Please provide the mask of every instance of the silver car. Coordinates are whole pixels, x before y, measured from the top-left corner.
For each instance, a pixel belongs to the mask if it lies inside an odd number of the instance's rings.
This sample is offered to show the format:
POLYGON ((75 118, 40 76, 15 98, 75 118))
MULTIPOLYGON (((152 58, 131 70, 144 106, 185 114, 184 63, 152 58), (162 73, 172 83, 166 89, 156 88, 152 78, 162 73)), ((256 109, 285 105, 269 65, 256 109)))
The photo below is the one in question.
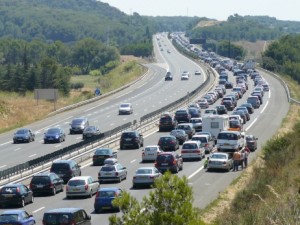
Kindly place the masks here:
POLYGON ((155 180, 161 176, 161 173, 154 167, 141 167, 137 169, 132 181, 133 183, 133 188, 135 188, 139 186, 150 186, 154 184, 155 180))
POLYGON ((98 179, 100 184, 101 183, 105 181, 116 181, 120 183, 122 180, 127 178, 127 171, 126 167, 123 167, 120 163, 116 163, 112 165, 110 164, 105 164, 100 170, 98 174, 98 179))
POLYGON ((89 197, 91 198, 97 191, 99 187, 99 182, 94 180, 91 176, 76 176, 78 177, 74 177, 69 180, 66 186, 66 197, 69 198, 77 196, 84 196, 89 197))
POLYGON ((119 115, 126 114, 131 114, 133 113, 133 109, 131 103, 121 103, 119 106, 119 115))
POLYGON ((210 157, 208 161, 207 168, 207 170, 214 169, 220 169, 228 171, 233 167, 233 161, 231 155, 227 153, 215 152, 210 157))

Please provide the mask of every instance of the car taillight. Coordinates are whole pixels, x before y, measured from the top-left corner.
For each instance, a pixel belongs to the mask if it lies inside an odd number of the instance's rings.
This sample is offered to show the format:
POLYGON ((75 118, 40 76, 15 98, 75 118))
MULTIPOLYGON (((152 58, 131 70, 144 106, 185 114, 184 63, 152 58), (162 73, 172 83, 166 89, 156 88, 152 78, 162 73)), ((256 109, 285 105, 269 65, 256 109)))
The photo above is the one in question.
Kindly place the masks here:
POLYGON ((133 139, 137 142, 139 141, 139 138, 135 137, 137 138, 133 139))
POLYGON ((100 192, 98 190, 95 197, 96 197, 96 198, 100 196, 100 192))
POLYGON ((136 179, 136 176, 134 176, 133 179, 136 179))
POLYGON ((102 176, 101 175, 100 171, 99 173, 98 171, 98 177, 102 176))
POLYGON ((16 190, 17 193, 20 193, 20 189, 19 186, 16 190))
POLYGON ((159 166, 158 165, 157 161, 155 161, 154 164, 155 167, 159 166))
POLYGON ((54 188, 54 184, 51 182, 49 185, 50 188, 54 188))
POLYGON ((161 145, 161 140, 159 140, 158 145, 161 145))
POLYGON ((153 179, 154 179, 154 176, 151 176, 148 178, 153 179))
POLYGON ((114 196, 117 197, 118 195, 118 193, 116 192, 114 192, 114 196))
POLYGON ((87 183, 85 186, 85 190, 88 190, 89 186, 87 183))
POLYGON ((115 172, 115 175, 118 176, 120 174, 117 172, 115 172))
POLYGON ((200 153, 200 150, 197 150, 194 152, 199 153, 200 153))
POLYGON ((145 156, 144 150, 142 153, 142 157, 145 156))
POLYGON ((174 164, 172 165, 176 165, 177 163, 175 159, 174 159, 172 163, 174 164))
POLYGON ((187 151, 186 150, 182 150, 181 153, 187 153, 187 151))
POLYGON ((71 222, 71 225, 76 225, 75 221, 73 219, 71 222))
MULTIPOLYGON (((32 190, 35 185, 30 183, 30 190, 31 188, 32 190)), ((1 190, 0 189, 0 191, 1 191, 1 190)))
POLYGON ((209 146, 207 142, 205 145, 205 147, 208 147, 209 146))
POLYGON ((68 185, 66 185, 66 191, 68 191, 69 187, 68 189, 68 185))

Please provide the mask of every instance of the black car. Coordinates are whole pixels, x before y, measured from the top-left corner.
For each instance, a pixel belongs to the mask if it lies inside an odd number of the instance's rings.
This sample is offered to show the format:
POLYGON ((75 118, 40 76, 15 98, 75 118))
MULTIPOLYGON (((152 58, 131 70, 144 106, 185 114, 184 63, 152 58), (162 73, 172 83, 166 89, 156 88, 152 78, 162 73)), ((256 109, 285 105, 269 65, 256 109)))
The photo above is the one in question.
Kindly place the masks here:
POLYGON ((232 89, 233 87, 233 83, 229 81, 226 81, 224 85, 226 89, 232 89))
POLYGON ((88 138, 90 138, 101 134, 100 130, 98 126, 90 126, 86 127, 83 131, 83 132, 82 136, 84 140, 88 138))
POLYGON ((139 131, 135 130, 131 131, 126 131, 122 133, 120 141, 120 149, 122 150, 128 147, 132 147, 136 149, 139 149, 142 145, 143 147, 144 140, 143 136, 139 131))
POLYGON ((170 133, 170 135, 174 136, 178 140, 179 144, 182 144, 189 139, 188 136, 188 134, 184 131, 186 130, 178 129, 174 129, 176 130, 172 130, 170 133))
POLYGON ((159 138, 158 145, 163 151, 168 150, 173 151, 177 151, 175 150, 179 149, 179 142, 176 137, 171 135, 166 135, 168 136, 162 136, 159 138))
POLYGON ((246 135, 246 145, 250 150, 251 151, 255 151, 257 148, 257 142, 258 138, 257 138, 253 135, 246 135))
POLYGON ((59 142, 65 141, 66 136, 64 131, 63 129, 58 127, 53 127, 55 128, 49 128, 45 134, 44 135, 44 141, 45 145, 47 143, 53 142, 51 143, 57 142, 61 143, 59 142))
POLYGON ((64 183, 63 179, 62 179, 54 173, 50 172, 44 172, 46 173, 41 173, 33 175, 33 176, 30 183, 30 188, 33 192, 34 195, 43 194, 49 194, 54 195, 58 192, 63 192, 64 190, 64 183))
POLYGON ((50 170, 50 172, 56 173, 59 177, 63 179, 66 184, 72 177, 78 176, 81 176, 81 171, 80 167, 82 167, 75 162, 77 161, 71 160, 57 160, 52 163, 50 170))
POLYGON ((232 111, 235 107, 232 101, 230 100, 225 100, 222 102, 222 106, 223 105, 226 107, 227 111, 232 111))
POLYGON ((171 72, 167 72, 165 77, 165 81, 172 81, 173 80, 173 76, 172 76, 171 72))
POLYGON ((178 123, 185 122, 189 122, 191 118, 191 115, 187 109, 179 109, 181 110, 177 110, 175 113, 175 119, 176 119, 178 123))
POLYGON ((243 103, 243 104, 239 106, 244 107, 246 107, 249 113, 252 114, 254 112, 254 108, 251 103, 243 103))
POLYGON ((19 184, 8 184, 4 186, 0 189, 0 207, 3 208, 7 205, 13 205, 17 206, 22 207, 29 203, 33 203, 34 201, 33 193, 28 187, 23 184, 17 183, 19 184))
POLYGON ((225 105, 217 105, 216 108, 218 116, 219 115, 227 114, 228 111, 225 105))
POLYGON ((93 160, 93 165, 104 165, 104 163, 105 159, 110 158, 117 158, 117 152, 110 148, 99 148, 95 150, 92 160, 93 160))
POLYGON ((163 152, 158 155, 154 164, 157 169, 161 172, 169 171, 177 173, 181 170, 183 169, 183 160, 181 156, 174 152, 163 152))
POLYGON ((30 130, 32 129, 22 128, 24 129, 20 129, 15 132, 13 138, 13 143, 26 142, 28 143, 34 141, 35 139, 35 134, 30 130))
POLYGON ((52 209, 44 213, 43 217, 43 221, 42 224, 45 225, 54 225, 58 224, 71 225, 75 224, 86 225, 91 225, 91 216, 87 214, 85 210, 80 208, 59 208, 57 209, 52 209))
POLYGON ((164 113, 161 117, 159 121, 159 130, 160 132, 166 130, 172 130, 176 128, 177 126, 177 122, 173 116, 169 113, 164 113))

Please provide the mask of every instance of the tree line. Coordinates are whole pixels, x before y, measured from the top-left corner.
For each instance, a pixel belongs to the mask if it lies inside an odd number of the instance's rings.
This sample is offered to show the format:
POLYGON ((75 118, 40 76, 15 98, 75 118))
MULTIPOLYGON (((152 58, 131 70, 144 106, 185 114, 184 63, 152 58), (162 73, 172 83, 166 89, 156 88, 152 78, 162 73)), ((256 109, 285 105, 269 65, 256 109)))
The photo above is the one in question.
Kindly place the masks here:
POLYGON ((58 88, 64 95, 68 95, 70 90, 70 79, 72 74, 88 74, 91 70, 98 69, 104 74, 110 71, 118 65, 120 57, 119 51, 115 47, 106 45, 99 41, 89 38, 83 39, 77 42, 73 45, 68 45, 58 41, 49 44, 39 40, 28 41, 17 39, 10 39, 2 38, 0 41, 0 89, 6 91, 24 92, 33 90, 36 88, 58 88))
POLYGON ((262 56, 262 64, 263 68, 271 71, 278 72, 288 75, 299 83, 300 81, 300 37, 299 33, 294 35, 287 35, 283 37, 276 41, 272 42, 262 56))

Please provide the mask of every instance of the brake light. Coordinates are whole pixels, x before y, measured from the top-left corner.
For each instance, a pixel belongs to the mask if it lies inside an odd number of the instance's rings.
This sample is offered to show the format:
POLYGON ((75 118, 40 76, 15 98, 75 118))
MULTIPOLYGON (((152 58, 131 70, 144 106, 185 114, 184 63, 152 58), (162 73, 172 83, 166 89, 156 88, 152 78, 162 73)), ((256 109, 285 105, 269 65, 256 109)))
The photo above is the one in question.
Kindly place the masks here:
POLYGON ((133 179, 136 179, 136 176, 134 176, 133 179))
POLYGON ((19 186, 16 190, 17 193, 20 193, 20 189, 19 186))
POLYGON ((177 163, 175 159, 173 161, 173 165, 176 165, 177 163))
POLYGON ((114 196, 117 197, 118 195, 118 193, 116 192, 114 192, 114 196))
POLYGON ((98 177, 102 176, 101 175, 100 171, 99 173, 98 171, 98 177))
POLYGON ((205 145, 205 147, 209 147, 207 142, 205 145))
POLYGON ((186 150, 182 150, 181 153, 187 153, 187 151, 186 150))
POLYGON ((118 176, 120 174, 117 172, 115 172, 115 175, 118 176))
POLYGON ((145 156, 144 150, 142 153, 142 157, 145 156))
POLYGON ((50 188, 54 188, 54 184, 51 182, 49 185, 50 188))
POLYGON ((159 166, 158 165, 157 161, 155 161, 154 164, 155 167, 159 166))
POLYGON ((71 222, 71 225, 76 225, 75 221, 73 219, 71 222))
POLYGON ((151 176, 148 178, 153 179, 154 179, 154 176, 151 176))
POLYGON ((140 140, 136 137, 134 140, 137 142, 140 140))
MULTIPOLYGON (((30 183, 30 189, 33 189, 33 187, 36 186, 30 183)), ((0 191, 1 191, 1 190, 0 189, 0 191)))
POLYGON ((195 153, 200 153, 200 150, 196 150, 195 153))
POLYGON ((161 145, 161 140, 159 140, 158 145, 161 145))

